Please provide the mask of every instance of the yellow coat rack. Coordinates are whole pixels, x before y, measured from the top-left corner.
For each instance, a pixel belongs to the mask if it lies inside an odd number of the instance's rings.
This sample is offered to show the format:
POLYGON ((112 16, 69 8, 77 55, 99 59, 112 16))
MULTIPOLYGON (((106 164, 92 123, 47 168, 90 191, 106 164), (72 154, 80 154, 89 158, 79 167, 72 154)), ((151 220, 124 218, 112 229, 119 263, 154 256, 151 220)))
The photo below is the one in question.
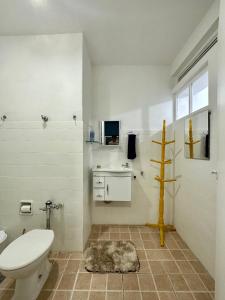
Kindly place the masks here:
POLYGON ((189 145, 189 149, 190 159, 193 159, 194 157, 194 145, 200 142, 200 140, 193 141, 193 134, 192 125, 192 121, 193 120, 189 119, 189 142, 185 142, 186 145, 189 145))
POLYGON ((165 225, 164 222, 164 191, 165 183, 175 182, 177 180, 175 179, 165 179, 165 165, 170 164, 173 162, 169 159, 170 160, 165 160, 165 155, 166 145, 170 144, 175 143, 175 140, 170 141, 166 141, 166 122, 164 119, 163 123, 162 138, 161 142, 152 140, 154 141, 151 141, 156 144, 161 145, 161 161, 157 160, 151 159, 151 162, 154 162, 160 164, 160 176, 156 176, 155 179, 156 180, 160 183, 160 189, 159 210, 159 219, 157 224, 145 224, 150 227, 159 228, 160 236, 160 243, 161 247, 163 247, 165 243, 165 231, 168 230, 174 230, 174 227, 171 225, 165 225))

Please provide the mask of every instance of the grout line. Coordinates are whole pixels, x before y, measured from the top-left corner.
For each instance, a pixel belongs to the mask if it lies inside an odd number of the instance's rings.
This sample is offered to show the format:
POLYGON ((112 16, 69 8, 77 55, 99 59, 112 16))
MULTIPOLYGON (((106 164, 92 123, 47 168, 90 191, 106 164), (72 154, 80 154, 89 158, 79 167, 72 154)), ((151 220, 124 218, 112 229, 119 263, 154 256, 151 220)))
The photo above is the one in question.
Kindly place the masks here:
POLYGON ((89 285, 88 299, 87 300, 91 299, 90 298, 91 290, 93 278, 93 274, 91 274, 90 287, 89 285))
POLYGON ((52 299, 54 300, 54 298, 58 289, 59 286, 61 282, 62 278, 65 273, 65 271, 68 265, 69 261, 70 254, 69 257, 65 260, 67 260, 67 262, 63 271, 60 277, 60 279, 54 291, 52 299))

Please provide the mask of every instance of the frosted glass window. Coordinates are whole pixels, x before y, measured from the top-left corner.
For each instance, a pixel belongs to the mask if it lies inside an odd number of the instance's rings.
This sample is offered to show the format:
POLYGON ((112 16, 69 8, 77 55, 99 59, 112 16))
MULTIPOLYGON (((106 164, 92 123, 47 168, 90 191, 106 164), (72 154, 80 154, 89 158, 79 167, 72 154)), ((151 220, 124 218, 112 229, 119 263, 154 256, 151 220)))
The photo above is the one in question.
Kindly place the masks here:
POLYGON ((206 106, 208 106, 208 72, 207 72, 202 75, 202 76, 195 80, 192 84, 192 112, 196 111, 206 106))
POLYGON ((177 95, 176 104, 176 119, 179 119, 188 115, 189 113, 189 88, 186 88, 177 95))

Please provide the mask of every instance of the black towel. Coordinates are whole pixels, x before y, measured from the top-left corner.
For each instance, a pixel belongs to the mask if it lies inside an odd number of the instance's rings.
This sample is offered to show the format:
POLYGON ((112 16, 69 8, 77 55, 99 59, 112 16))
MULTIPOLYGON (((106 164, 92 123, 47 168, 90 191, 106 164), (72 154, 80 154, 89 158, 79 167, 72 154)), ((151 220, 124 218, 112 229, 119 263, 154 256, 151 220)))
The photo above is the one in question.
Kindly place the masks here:
POLYGON ((128 149, 127 158, 130 159, 135 159, 136 157, 136 135, 134 134, 128 134, 128 149))

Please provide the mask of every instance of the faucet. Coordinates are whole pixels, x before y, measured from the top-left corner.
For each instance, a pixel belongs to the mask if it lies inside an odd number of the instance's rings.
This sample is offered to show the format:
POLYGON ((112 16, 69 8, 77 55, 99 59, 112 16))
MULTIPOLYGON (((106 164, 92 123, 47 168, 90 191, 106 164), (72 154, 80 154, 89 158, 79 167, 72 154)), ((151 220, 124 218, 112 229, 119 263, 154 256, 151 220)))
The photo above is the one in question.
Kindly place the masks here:
POLYGON ((52 208, 53 209, 59 209, 63 208, 63 204, 59 203, 60 204, 54 204, 53 201, 49 200, 45 202, 45 206, 39 209, 41 210, 45 212, 46 212, 46 229, 50 229, 51 227, 50 221, 51 215, 52 208))
POLYGON ((122 167, 129 168, 129 163, 127 162, 124 164, 122 164, 122 167))

